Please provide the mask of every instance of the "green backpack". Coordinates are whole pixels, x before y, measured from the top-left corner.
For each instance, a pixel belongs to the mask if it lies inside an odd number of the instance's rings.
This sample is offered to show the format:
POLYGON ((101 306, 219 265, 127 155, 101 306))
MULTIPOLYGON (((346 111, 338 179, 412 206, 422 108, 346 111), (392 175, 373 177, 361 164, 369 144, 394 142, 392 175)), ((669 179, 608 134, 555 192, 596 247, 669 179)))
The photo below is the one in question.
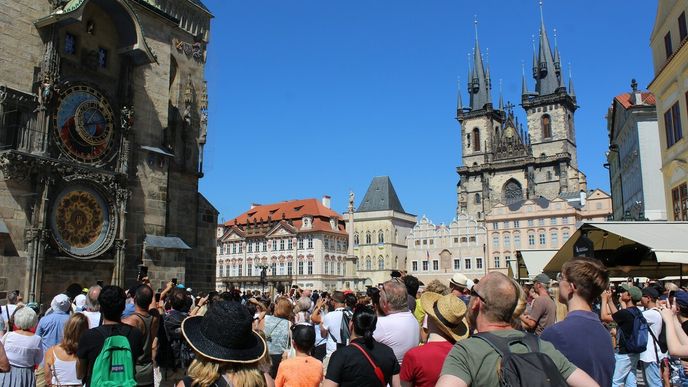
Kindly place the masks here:
POLYGON ((92 373, 90 386, 107 387, 135 387, 137 383, 134 376, 134 363, 132 359, 131 347, 127 338, 118 332, 105 339, 102 350, 95 360, 92 373))

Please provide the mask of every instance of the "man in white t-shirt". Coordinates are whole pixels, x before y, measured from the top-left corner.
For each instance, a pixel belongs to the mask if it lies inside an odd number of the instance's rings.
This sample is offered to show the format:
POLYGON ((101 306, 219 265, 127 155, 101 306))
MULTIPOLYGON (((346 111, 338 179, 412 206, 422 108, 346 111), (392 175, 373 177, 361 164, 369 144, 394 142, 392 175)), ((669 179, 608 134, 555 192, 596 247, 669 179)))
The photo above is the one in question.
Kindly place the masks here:
POLYGON ((378 318, 377 325, 373 335, 375 340, 392 348, 399 363, 402 364, 402 360, 407 351, 419 345, 420 337, 420 330, 418 322, 412 313, 408 308, 406 286, 401 282, 395 280, 391 280, 384 283, 380 289, 380 306, 385 315, 378 318))
POLYGON ((7 304, 1 307, 0 314, 0 319, 2 319, 5 331, 9 331, 11 328, 8 323, 13 314, 16 309, 17 305, 18 294, 15 290, 7 293, 7 304))
POLYGON ((102 288, 98 285, 90 287, 87 295, 86 304, 86 310, 82 312, 88 319, 89 323, 89 329, 101 325, 102 319, 101 320, 100 306, 98 300, 99 295, 102 288))
POLYGON ((663 382, 660 369, 660 362, 668 355, 662 351, 654 340, 659 338, 663 322, 660 312, 656 308, 656 301, 659 296, 659 292, 653 287, 647 287, 642 290, 641 303, 645 309, 643 315, 647 322, 649 327, 647 346, 645 351, 641 353, 639 358, 642 365, 643 374, 647 387, 663 387, 663 382))
MULTIPOLYGON (((346 338, 342 339, 341 335, 342 323, 345 311, 346 313, 345 297, 344 293, 336 290, 332 295, 332 300, 335 310, 328 313, 322 318, 321 329, 321 334, 323 338, 327 338, 326 349, 326 355, 322 365, 326 371, 330 356, 336 351, 338 346, 346 346, 348 343, 346 338)), ((348 326, 346 328, 348 331, 348 326)))

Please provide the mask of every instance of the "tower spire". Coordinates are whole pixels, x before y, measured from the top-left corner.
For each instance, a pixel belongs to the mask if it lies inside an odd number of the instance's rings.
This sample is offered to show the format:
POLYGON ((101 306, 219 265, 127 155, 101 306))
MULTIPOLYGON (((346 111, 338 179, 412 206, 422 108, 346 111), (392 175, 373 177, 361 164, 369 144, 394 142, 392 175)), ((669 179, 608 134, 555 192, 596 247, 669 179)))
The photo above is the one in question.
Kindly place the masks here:
POLYGON ((536 90, 540 95, 545 95, 554 93, 559 88, 560 84, 555 66, 550 44, 548 39, 544 22, 543 2, 540 0, 540 14, 541 18, 540 33, 540 38, 537 62, 536 90))
POLYGON ((475 36, 475 43, 473 55, 473 67, 471 85, 469 89, 470 97, 470 108, 473 110, 483 109, 487 103, 491 103, 490 98, 490 92, 489 71, 486 73, 482 58, 478 37, 477 15, 474 20, 475 36))
POLYGON ((560 76, 561 74, 560 56, 559 53, 557 41, 557 32, 556 28, 553 29, 554 35, 554 66, 556 70, 557 75, 560 76))
POLYGON ((463 112, 463 106, 461 94, 460 79, 460 77, 457 77, 457 116, 463 112))
POLYGON ((527 85, 525 73, 525 64, 522 60, 522 97, 524 97, 528 95, 527 85))
POLYGON ((499 110, 502 111, 504 110, 503 93, 502 83, 502 79, 500 77, 499 82, 499 94, 500 92, 499 101, 499 110))
POLYGON ((569 71, 569 79, 568 94, 573 98, 575 98, 574 83, 573 84, 572 71, 572 67, 570 62, 568 63, 569 71))

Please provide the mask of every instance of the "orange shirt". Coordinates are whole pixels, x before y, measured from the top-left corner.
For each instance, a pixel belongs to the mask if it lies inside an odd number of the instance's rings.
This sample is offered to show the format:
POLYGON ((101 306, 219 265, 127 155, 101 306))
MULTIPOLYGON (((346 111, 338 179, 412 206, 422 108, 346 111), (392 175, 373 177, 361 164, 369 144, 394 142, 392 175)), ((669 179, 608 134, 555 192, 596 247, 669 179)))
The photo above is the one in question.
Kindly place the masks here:
POLYGON ((323 375, 323 364, 318 360, 310 356, 298 356, 293 358, 284 360, 280 362, 275 382, 276 387, 318 387, 322 381, 323 375))

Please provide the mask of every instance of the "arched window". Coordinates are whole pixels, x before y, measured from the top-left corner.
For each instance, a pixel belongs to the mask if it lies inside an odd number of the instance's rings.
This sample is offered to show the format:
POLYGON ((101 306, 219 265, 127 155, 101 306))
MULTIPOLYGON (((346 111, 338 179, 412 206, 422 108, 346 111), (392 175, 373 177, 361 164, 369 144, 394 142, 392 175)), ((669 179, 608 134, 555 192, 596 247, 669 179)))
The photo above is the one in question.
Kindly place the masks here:
POLYGON ((366 270, 372 270, 372 261, 370 257, 367 257, 366 260, 366 270))
POLYGON ((384 234, 382 230, 381 229, 378 233, 378 243, 382 244, 383 242, 384 244, 384 234))
POLYGON ((366 244, 371 244, 372 242, 371 234, 370 232, 366 232, 366 244))
POLYGON ((471 147, 471 133, 467 133, 467 148, 470 149, 471 147))
POLYGON ((476 151, 480 151, 480 133, 478 128, 474 128, 473 131, 473 150, 476 151))
POLYGON ((218 275, 219 277, 223 277, 224 266, 223 263, 220 263, 218 267, 218 275))
POLYGON ((384 270, 385 266, 384 261, 384 259, 381 255, 378 259, 378 269, 380 270, 384 270))
POLYGON ((474 203, 476 204, 480 204, 481 202, 481 197, 479 193, 476 193, 474 197, 474 203))
POLYGON ((519 182, 514 179, 509 179, 505 184, 503 190, 503 196, 505 201, 507 205, 513 203, 517 202, 523 199, 523 193, 522 188, 519 182))
POLYGON ((360 234, 356 233, 354 235, 354 245, 358 245, 359 243, 359 235, 360 234))
POLYGON ((551 120, 550 115, 546 114, 544 115, 543 115, 541 119, 542 123, 542 129, 543 139, 550 138, 552 137, 551 124, 551 120))

